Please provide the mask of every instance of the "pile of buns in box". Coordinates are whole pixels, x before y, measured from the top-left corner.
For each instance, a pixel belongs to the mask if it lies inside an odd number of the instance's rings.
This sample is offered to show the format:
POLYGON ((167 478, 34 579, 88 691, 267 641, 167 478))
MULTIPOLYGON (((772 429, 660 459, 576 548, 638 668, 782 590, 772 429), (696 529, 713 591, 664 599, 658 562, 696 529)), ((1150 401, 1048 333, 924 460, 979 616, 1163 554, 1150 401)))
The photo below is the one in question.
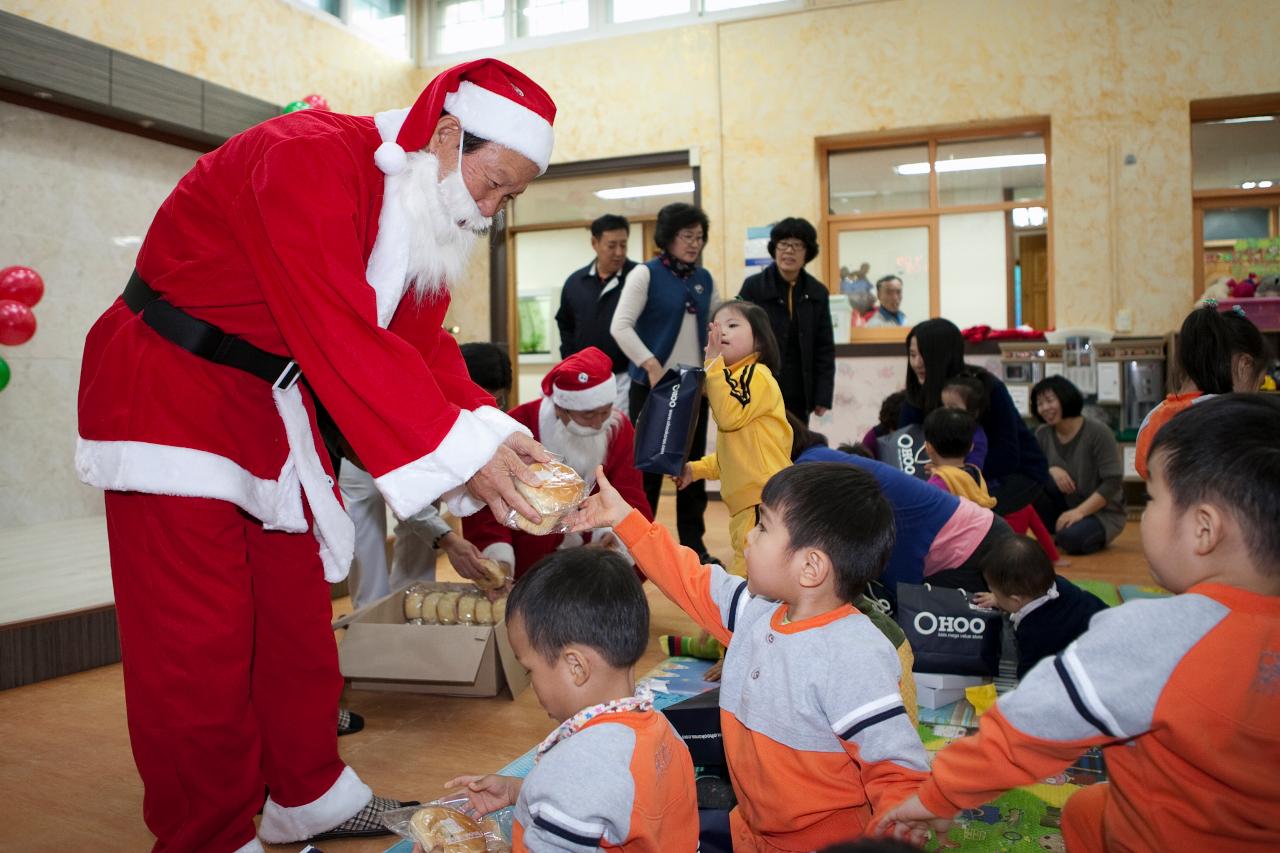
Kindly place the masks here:
MULTIPOLYGON (((483 559, 487 576, 473 581, 482 593, 474 594, 455 591, 434 591, 422 585, 413 585, 406 589, 404 601, 405 620, 410 624, 469 625, 493 625, 502 623, 505 615, 506 595, 491 599, 483 593, 504 588, 510 579, 502 565, 490 559, 483 559)), ((535 535, 545 535, 559 528, 565 515, 578 506, 585 496, 586 489, 584 481, 572 468, 559 461, 533 464, 530 469, 542 482, 537 488, 515 479, 516 490, 542 515, 542 521, 536 525, 513 511, 510 521, 513 526, 535 535)))

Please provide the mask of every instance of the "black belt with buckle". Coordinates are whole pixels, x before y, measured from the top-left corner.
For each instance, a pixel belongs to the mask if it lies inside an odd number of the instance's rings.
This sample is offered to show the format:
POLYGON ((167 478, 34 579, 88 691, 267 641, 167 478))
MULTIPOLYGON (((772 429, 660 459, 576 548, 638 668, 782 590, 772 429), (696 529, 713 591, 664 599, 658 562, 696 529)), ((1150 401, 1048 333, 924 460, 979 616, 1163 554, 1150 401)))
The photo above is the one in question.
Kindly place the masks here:
POLYGON ((122 295, 123 301, 149 326, 165 339, 201 358, 245 371, 282 390, 288 389, 302 377, 300 369, 293 359, 267 352, 236 336, 224 332, 216 326, 182 311, 165 300, 145 282, 135 269, 122 295))

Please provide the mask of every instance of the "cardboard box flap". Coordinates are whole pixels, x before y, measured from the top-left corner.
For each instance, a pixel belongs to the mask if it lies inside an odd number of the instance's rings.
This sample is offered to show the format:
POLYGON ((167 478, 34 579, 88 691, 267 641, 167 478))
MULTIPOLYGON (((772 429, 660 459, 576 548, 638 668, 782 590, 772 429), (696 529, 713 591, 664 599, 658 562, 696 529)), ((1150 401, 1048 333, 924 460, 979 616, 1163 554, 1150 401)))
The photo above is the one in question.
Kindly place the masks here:
POLYGON ((517 696, 530 685, 530 677, 528 672, 518 661, 510 645, 505 622, 494 626, 493 635, 496 641, 499 659, 505 680, 513 698, 517 696))
POLYGON ((495 633, 489 626, 466 626, 414 625, 354 622, 348 625, 346 634, 339 646, 340 667, 344 676, 368 679, 406 679, 437 682, 471 683, 477 681, 486 651, 495 640, 495 633))

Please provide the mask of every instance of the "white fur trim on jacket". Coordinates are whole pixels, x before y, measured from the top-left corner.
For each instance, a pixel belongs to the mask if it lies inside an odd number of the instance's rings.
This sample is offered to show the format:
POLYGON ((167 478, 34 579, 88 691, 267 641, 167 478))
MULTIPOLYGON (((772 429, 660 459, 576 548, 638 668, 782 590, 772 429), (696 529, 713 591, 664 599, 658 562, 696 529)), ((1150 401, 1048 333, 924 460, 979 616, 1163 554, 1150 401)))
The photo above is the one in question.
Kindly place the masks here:
POLYGON ((606 381, 593 387, 577 390, 566 390, 554 385, 552 387, 551 400, 559 407, 574 411, 584 411, 596 409, 606 405, 613 405, 617 396, 617 386, 616 381, 611 374, 606 381))
POLYGON ((538 166, 540 175, 547 170, 554 143, 554 132, 551 124, 536 113, 505 97, 468 81, 462 81, 457 91, 446 94, 443 109, 459 119, 465 131, 522 154, 538 166))
POLYGON ((354 548, 354 526, 334 494, 331 479, 325 473, 315 448, 312 430, 296 384, 286 391, 273 391, 278 412, 284 424, 290 451, 276 481, 258 478, 230 459, 202 450, 134 441, 77 440, 76 465, 79 478, 89 485, 108 490, 218 499, 233 503, 262 522, 264 528, 302 534, 308 530, 302 499, 304 493, 314 519, 313 529, 327 582, 338 582, 347 576, 354 548))
MULTIPOLYGON (((374 157, 385 175, 382 207, 380 211, 378 230, 366 269, 366 281, 375 290, 378 325, 384 329, 388 326, 407 288, 410 237, 407 218, 399 200, 401 183, 405 180, 403 162, 398 170, 393 168, 395 162, 374 157)), ((374 118, 380 137, 385 141, 378 151, 380 155, 389 142, 392 146, 409 112, 407 108, 378 113, 374 118)))
POLYGON ((364 808, 372 800, 373 792, 350 767, 345 767, 328 791, 312 802, 296 807, 283 807, 269 797, 263 809, 263 815, 259 828, 259 838, 270 844, 280 844, 304 840, 342 824, 364 808))
POLYGON ((515 565, 514 547, 509 543, 505 542, 495 542, 485 547, 481 552, 484 557, 505 564, 513 569, 515 565))
POLYGON ((440 444, 428 454, 375 478, 375 483, 396 516, 402 518, 411 517, 427 504, 444 497, 451 512, 459 518, 473 513, 483 505, 462 488, 481 467, 488 463, 501 444, 513 433, 531 434, 527 428, 494 407, 486 406, 472 411, 461 410, 458 417, 440 444))

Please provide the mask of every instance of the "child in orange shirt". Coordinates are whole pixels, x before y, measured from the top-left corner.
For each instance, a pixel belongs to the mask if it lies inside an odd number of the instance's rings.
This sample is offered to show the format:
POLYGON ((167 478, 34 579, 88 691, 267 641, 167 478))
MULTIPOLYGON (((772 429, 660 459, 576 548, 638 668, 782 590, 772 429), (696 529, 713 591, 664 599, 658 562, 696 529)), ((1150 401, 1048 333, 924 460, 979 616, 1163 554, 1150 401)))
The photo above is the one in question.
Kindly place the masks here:
POLYGON ((648 689, 635 690, 634 668, 649 643, 649 610, 640 581, 622 557, 606 549, 592 547, 558 551, 535 564, 510 593, 505 619, 511 647, 520 663, 529 670, 535 695, 551 717, 561 723, 539 746, 536 765, 525 780, 497 775, 457 777, 446 784, 448 788, 462 787, 476 818, 514 803, 513 851, 592 851, 600 849, 650 853, 697 850, 699 830, 694 772, 689 751, 664 715, 655 709, 648 689))
POLYGON ((1258 391, 1266 363, 1266 346, 1260 332, 1239 306, 1223 313, 1218 310, 1216 300, 1209 299, 1186 317, 1179 333, 1178 363, 1184 376, 1183 384, 1177 393, 1171 393, 1144 418, 1138 432, 1135 449, 1135 470, 1144 480, 1148 478, 1148 455, 1154 436, 1174 416, 1209 396, 1234 392, 1243 393, 1258 391))
POLYGON ((851 603, 883 568, 893 544, 895 518, 872 475, 842 463, 812 463, 783 469, 767 482, 761 495, 759 524, 748 533, 746 549, 747 579, 731 575, 719 566, 700 565, 693 550, 678 547, 666 530, 635 512, 598 472, 599 492, 586 501, 572 521, 575 530, 611 526, 645 574, 698 623, 727 645, 720 696, 721 726, 729 772, 740 803, 730 816, 735 851, 808 851, 865 834, 873 815, 910 796, 928 772, 926 752, 903 704, 899 683, 903 677, 896 650, 869 618, 851 603))
POLYGON ((1087 632, 1055 657, 1044 660, 982 717, 978 734, 954 743, 936 755, 932 775, 916 796, 878 819, 878 830, 917 837, 930 823, 940 830, 960 810, 989 802, 1005 790, 1059 773, 1089 747, 1102 746, 1111 782, 1078 790, 1065 804, 1061 826, 1068 851, 1191 850, 1274 851, 1280 838, 1280 729, 1280 524, 1280 444, 1276 439, 1280 398, 1229 394, 1196 405, 1167 424, 1152 442, 1148 504, 1142 522, 1143 547, 1156 580, 1176 595, 1162 599, 1137 600, 1095 615, 1087 632), (1220 440, 1224 425, 1229 425, 1230 441, 1220 440))

